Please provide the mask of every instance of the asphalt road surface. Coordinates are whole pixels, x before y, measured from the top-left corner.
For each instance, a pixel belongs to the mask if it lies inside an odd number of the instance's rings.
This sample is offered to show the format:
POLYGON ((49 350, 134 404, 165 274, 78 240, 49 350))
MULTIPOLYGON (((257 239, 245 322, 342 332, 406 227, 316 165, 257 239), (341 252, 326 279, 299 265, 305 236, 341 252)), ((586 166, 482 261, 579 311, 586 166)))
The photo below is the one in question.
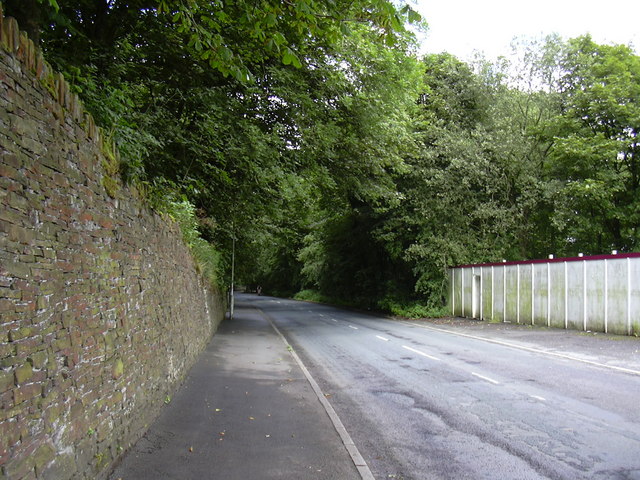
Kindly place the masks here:
POLYGON ((377 479, 640 479, 640 339, 511 326, 501 327, 472 322, 442 325, 426 322, 404 322, 308 303, 251 295, 239 295, 240 304, 262 310, 285 335, 325 393, 377 479))

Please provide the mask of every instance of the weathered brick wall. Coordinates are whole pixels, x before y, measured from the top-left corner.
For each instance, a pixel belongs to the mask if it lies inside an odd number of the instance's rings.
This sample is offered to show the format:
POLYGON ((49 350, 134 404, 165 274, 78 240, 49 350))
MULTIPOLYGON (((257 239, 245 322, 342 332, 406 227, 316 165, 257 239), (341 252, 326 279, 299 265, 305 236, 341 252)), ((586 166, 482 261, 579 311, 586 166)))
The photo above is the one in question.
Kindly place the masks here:
POLYGON ((114 164, 112 147, 101 135, 60 76, 54 75, 24 35, 20 36, 14 20, 6 19, 0 22, 0 274, 0 470, 4 479, 33 479, 103 478, 116 458, 143 433, 206 344, 224 314, 219 295, 207 289, 197 273, 177 227, 151 212, 134 193, 104 174, 114 164))

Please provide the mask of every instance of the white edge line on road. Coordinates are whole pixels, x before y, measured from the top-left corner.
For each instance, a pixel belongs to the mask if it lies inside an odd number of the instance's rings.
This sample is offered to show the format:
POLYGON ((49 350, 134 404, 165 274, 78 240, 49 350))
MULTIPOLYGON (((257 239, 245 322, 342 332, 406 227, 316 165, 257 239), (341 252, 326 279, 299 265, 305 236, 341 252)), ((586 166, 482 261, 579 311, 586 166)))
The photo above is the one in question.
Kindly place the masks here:
MULTIPOLYGON (((288 348, 289 352, 301 369, 332 422, 360 475, 363 480, 375 480, 375 478, 334 409, 325 396, 319 386, 298 355, 293 349, 288 348)), ((287 347, 291 347, 286 338, 277 327, 272 319, 266 312, 259 310, 262 314, 269 322, 271 326, 280 337, 287 347)))
POLYGON ((349 324, 349 328, 356 330, 358 330, 358 327, 357 327, 350 325, 349 324))
POLYGON ((640 375, 640 371, 617 366, 604 364, 597 362, 580 358, 565 354, 558 353, 511 343, 493 339, 466 334, 419 324, 403 321, 401 323, 426 329, 459 336, 487 342, 531 352, 579 362, 590 365, 613 370, 634 375, 640 375))
POLYGON ((404 345, 401 347, 412 352, 420 355, 425 357, 436 361, 440 361, 440 359, 420 351, 412 348, 413 347, 405 346, 404 345))
POLYGON ((386 341, 387 341, 388 343, 389 339, 379 335, 376 335, 376 339, 377 338, 381 340, 386 341))
POLYGON ((497 381, 488 377, 482 375, 474 372, 471 372, 472 375, 483 380, 493 384, 495 385, 499 385, 501 383, 497 381))

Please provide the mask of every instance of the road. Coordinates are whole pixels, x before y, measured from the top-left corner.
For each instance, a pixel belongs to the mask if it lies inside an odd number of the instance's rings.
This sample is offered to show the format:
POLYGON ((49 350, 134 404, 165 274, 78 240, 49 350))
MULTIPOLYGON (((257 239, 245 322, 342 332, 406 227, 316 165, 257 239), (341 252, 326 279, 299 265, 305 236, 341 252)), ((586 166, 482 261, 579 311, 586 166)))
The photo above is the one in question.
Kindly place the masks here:
POLYGON ((316 304, 242 294, 238 299, 243 305, 258 308, 277 325, 307 366, 336 411, 377 479, 640 479, 640 368, 639 339, 582 335, 577 332, 545 331, 514 326, 512 332, 496 328, 485 330, 387 319, 316 304))

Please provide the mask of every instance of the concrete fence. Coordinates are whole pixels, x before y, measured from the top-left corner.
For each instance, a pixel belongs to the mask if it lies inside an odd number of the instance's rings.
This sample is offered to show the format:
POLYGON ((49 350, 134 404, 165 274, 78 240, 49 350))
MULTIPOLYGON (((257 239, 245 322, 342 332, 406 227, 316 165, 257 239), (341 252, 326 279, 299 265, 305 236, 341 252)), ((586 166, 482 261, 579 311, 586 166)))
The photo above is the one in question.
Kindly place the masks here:
POLYGON ((490 321, 528 324, 630 335, 640 335, 640 253, 629 253, 583 257, 579 257, 457 266, 450 269, 450 294, 449 303, 453 315, 490 321))

